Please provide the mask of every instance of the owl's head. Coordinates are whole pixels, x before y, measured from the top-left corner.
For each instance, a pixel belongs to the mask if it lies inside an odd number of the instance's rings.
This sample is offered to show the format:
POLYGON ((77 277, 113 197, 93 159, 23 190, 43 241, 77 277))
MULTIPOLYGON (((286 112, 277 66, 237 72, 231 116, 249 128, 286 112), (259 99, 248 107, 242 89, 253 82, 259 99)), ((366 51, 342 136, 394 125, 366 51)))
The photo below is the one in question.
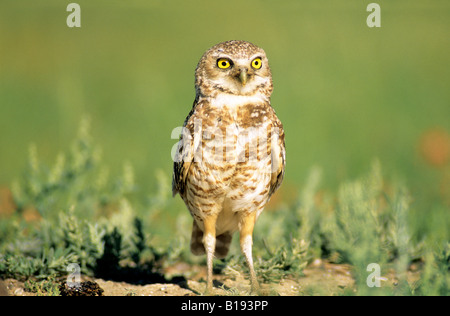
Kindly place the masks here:
POLYGON ((272 82, 272 78, 267 57, 264 50, 249 42, 243 41, 227 41, 214 46, 204 53, 198 64, 196 71, 196 92, 202 95, 213 97, 219 93, 251 96, 260 93, 269 98, 273 88, 272 82))

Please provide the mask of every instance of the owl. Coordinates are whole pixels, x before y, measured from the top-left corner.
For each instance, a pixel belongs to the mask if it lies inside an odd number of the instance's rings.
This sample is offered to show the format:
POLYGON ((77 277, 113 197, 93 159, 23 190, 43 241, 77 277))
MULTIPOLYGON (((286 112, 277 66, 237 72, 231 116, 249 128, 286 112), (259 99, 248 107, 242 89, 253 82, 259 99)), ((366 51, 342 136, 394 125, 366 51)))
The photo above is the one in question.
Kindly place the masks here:
POLYGON ((176 151, 173 155, 174 162, 172 188, 173 195, 179 194, 193 218, 193 226, 190 246, 193 255, 207 255, 207 268, 206 293, 211 293, 213 286, 212 277, 213 257, 223 258, 227 255, 233 234, 239 230, 240 246, 249 268, 252 292, 259 292, 259 286, 254 268, 252 254, 253 232, 256 221, 271 197, 281 184, 285 171, 285 148, 283 127, 270 103, 273 84, 268 61, 264 50, 249 42, 233 40, 217 44, 205 52, 198 63, 195 73, 195 84, 196 96, 193 106, 184 123, 176 151))

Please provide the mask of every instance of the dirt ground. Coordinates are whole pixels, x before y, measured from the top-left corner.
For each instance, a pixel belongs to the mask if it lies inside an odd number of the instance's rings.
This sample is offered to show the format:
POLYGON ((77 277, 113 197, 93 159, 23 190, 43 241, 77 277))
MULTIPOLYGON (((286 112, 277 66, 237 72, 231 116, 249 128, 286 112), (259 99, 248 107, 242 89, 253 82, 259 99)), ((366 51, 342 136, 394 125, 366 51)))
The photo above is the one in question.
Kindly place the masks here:
MULTIPOLYGON (((304 275, 296 279, 285 279, 275 284, 261 284, 261 295, 278 296, 319 295, 326 296, 353 293, 355 289, 350 265, 344 264, 335 264, 317 259, 303 270, 304 275)), ((104 296, 198 296, 204 293, 206 285, 206 267, 196 265, 192 266, 185 263, 180 263, 169 268, 165 272, 173 275, 188 274, 193 276, 187 280, 183 277, 174 278, 177 282, 142 284, 134 284, 81 276, 83 281, 90 281, 96 283, 104 296)), ((248 277, 236 272, 236 275, 214 275, 214 295, 225 296, 242 296, 251 295, 248 277)), ((35 296, 38 294, 27 291, 24 282, 13 279, 0 280, 0 296, 35 296)), ((420 267, 412 264, 406 276, 409 283, 417 282, 420 277, 420 267)), ((393 271, 391 271, 381 277, 382 285, 395 287, 398 281, 393 271)))
MULTIPOLYGON (((317 260, 304 270, 304 275, 296 280, 292 279, 286 279, 276 284, 261 284, 262 295, 274 295, 287 296, 311 294, 320 294, 329 295, 337 294, 344 289, 352 288, 354 281, 351 275, 349 266, 328 263, 317 260), (316 292, 311 292, 313 286, 316 292)), ((205 289, 205 284, 206 268, 198 266, 188 266, 184 263, 173 267, 169 269, 181 271, 188 269, 195 270, 197 273, 192 279, 175 283, 159 283, 140 285, 101 279, 83 277, 82 279, 96 282, 103 291, 103 296, 193 296, 202 295, 205 289)), ((239 274, 231 277, 223 275, 215 275, 214 286, 215 284, 215 295, 249 295, 250 284, 245 276, 239 274)), ((25 289, 24 282, 12 279, 5 279, 2 286, 0 282, 0 294, 14 296, 34 296, 37 294, 29 292, 25 289)))

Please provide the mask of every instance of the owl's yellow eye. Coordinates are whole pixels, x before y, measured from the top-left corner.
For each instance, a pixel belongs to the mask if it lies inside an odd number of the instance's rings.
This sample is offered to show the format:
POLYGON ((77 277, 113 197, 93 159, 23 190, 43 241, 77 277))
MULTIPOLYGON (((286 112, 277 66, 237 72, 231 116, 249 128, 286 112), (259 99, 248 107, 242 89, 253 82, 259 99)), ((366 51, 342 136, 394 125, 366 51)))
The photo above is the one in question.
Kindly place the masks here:
POLYGON ((260 69, 262 65, 262 61, 261 58, 258 57, 254 59, 251 64, 254 69, 260 69))
POLYGON ((222 58, 217 61, 217 66, 221 69, 226 69, 230 67, 231 66, 231 62, 227 59, 226 58, 222 58))

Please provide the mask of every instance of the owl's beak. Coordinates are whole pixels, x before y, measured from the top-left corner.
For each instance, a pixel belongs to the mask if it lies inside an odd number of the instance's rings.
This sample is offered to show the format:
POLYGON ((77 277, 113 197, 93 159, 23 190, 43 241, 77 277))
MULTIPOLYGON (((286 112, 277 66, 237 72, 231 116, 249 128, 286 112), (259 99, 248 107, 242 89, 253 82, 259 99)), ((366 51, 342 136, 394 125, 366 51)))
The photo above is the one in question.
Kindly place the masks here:
POLYGON ((242 68, 241 70, 240 68, 239 79, 244 87, 246 84, 248 79, 247 68, 242 68))

